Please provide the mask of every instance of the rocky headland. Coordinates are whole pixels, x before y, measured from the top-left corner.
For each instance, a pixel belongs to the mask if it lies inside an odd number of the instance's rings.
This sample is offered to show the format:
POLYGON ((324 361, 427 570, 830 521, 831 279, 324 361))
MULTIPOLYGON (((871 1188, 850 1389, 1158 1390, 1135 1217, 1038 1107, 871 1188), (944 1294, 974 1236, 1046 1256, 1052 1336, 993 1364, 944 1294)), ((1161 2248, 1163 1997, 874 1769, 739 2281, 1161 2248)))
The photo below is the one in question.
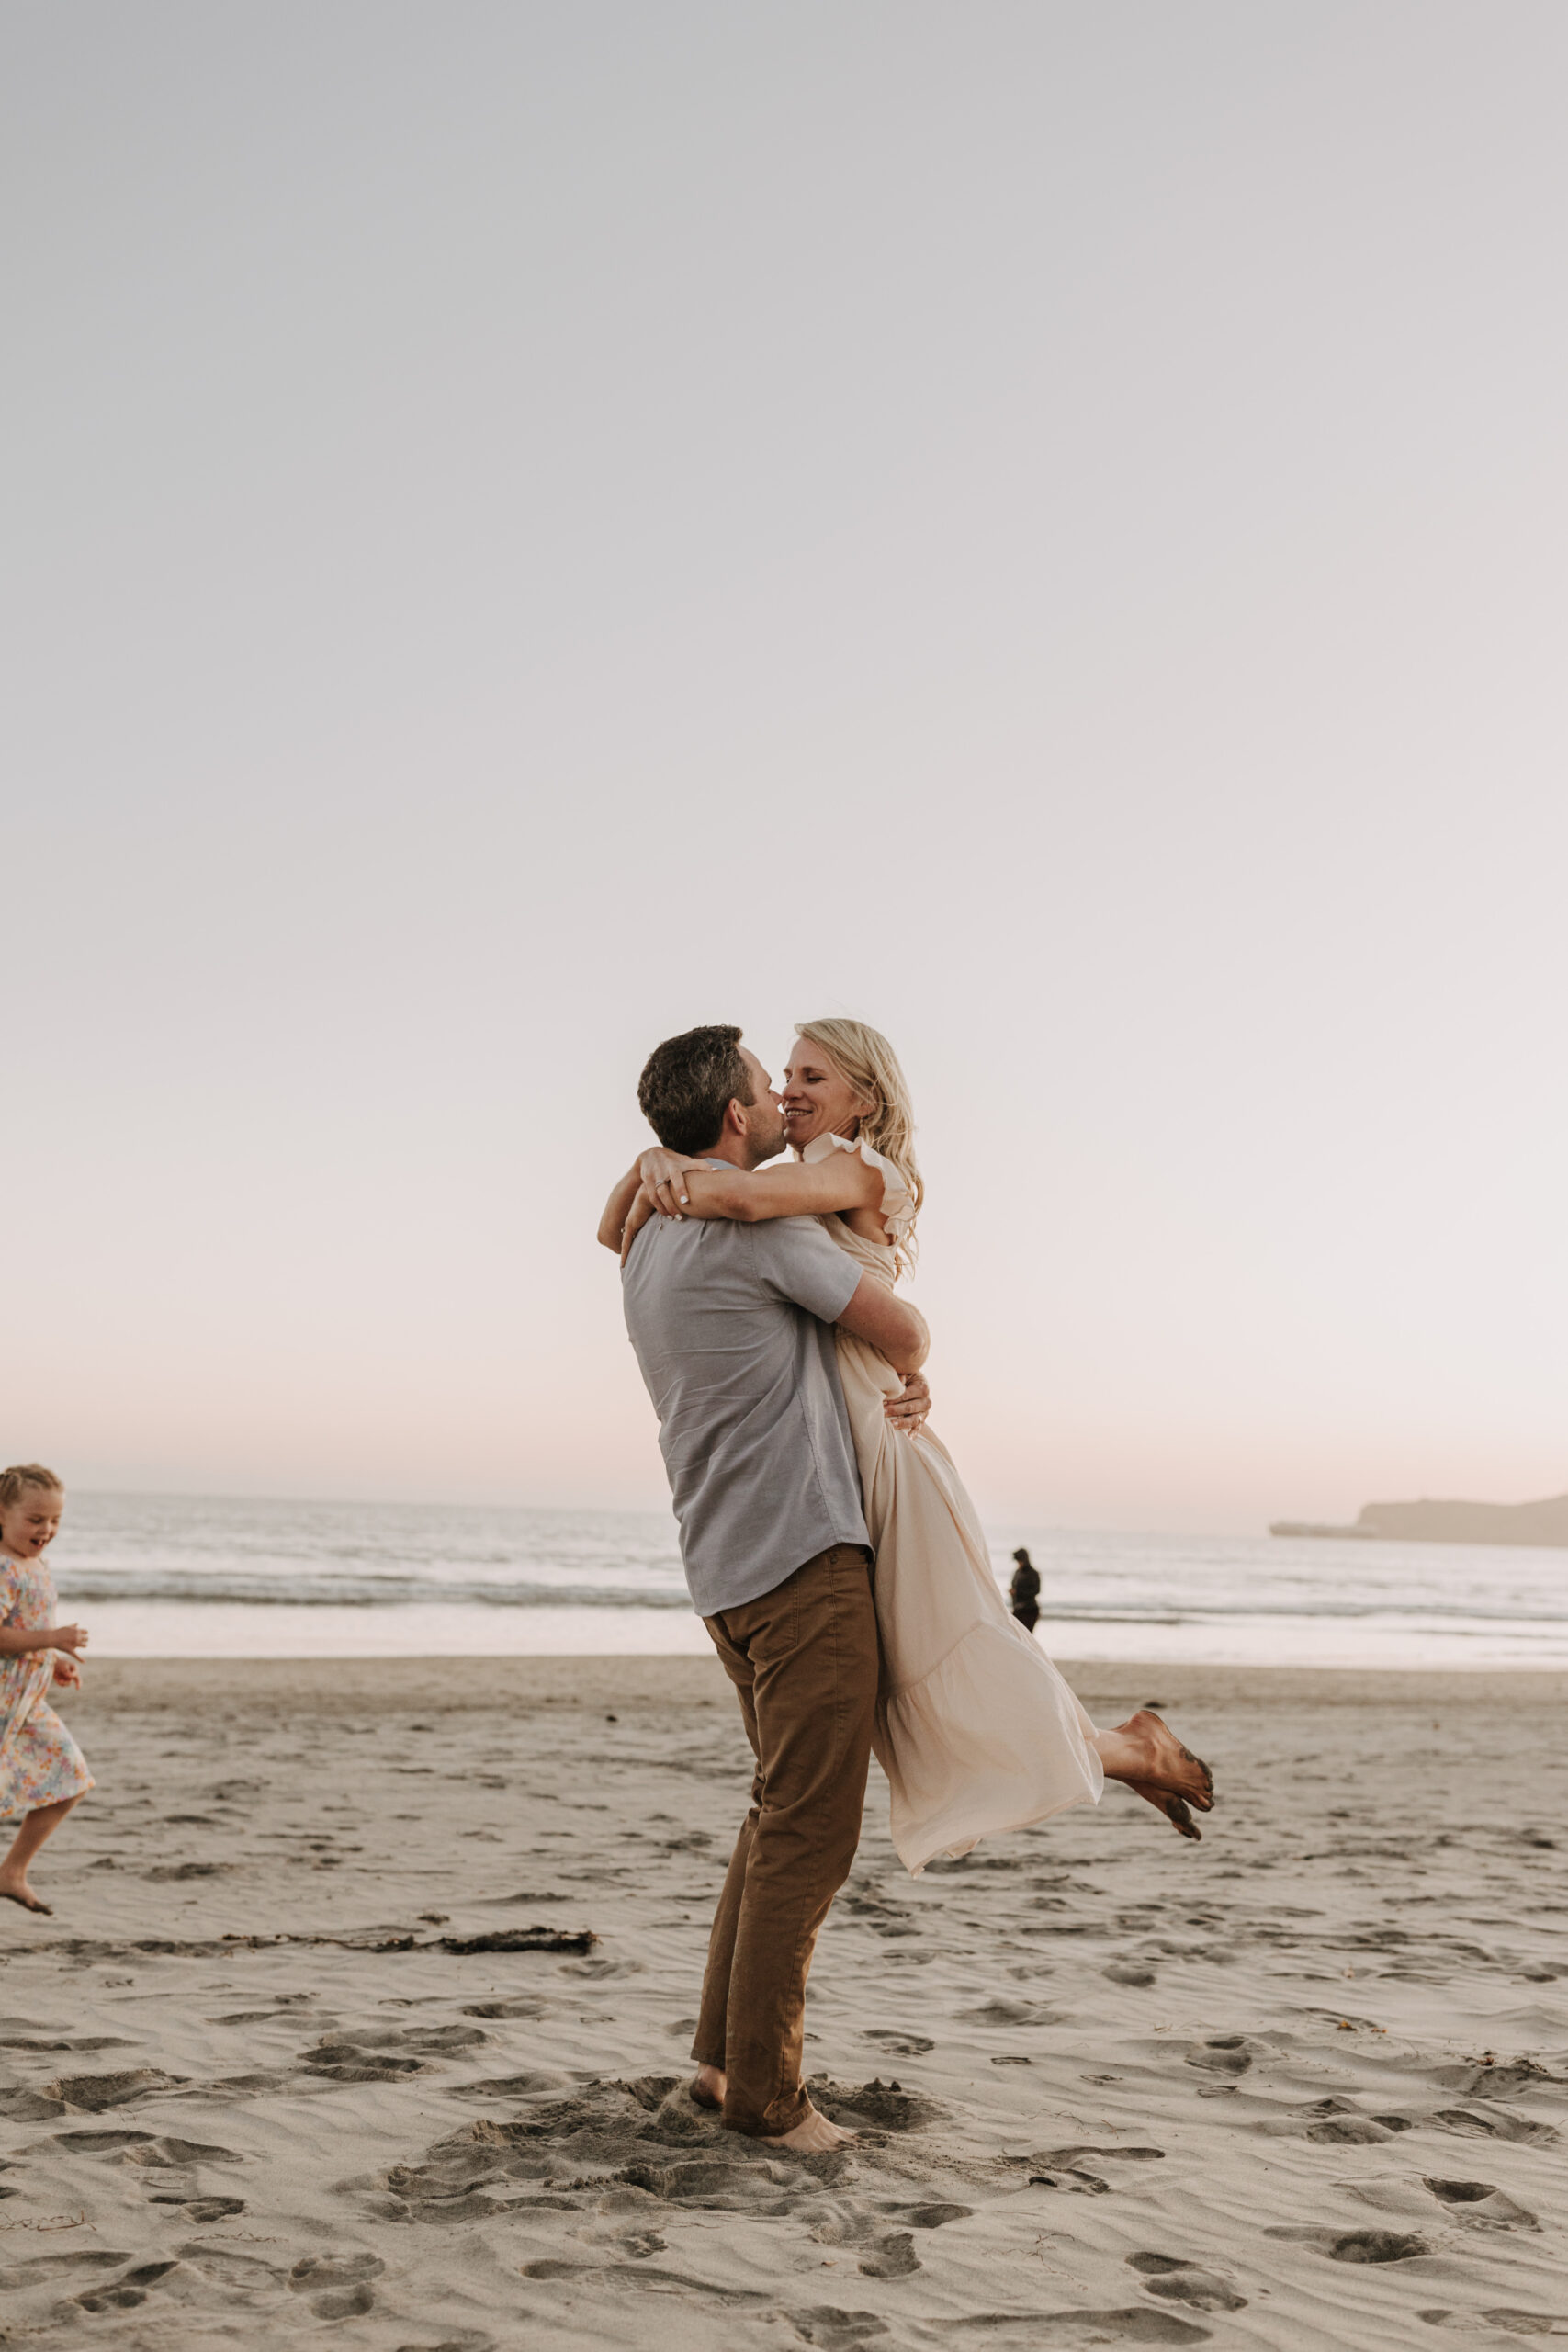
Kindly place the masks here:
POLYGON ((1354 1523, 1342 1525, 1285 1521, 1270 1523, 1273 1535, 1568 1547, 1568 1494, 1539 1501, 1510 1504, 1438 1499, 1366 1504, 1354 1523))

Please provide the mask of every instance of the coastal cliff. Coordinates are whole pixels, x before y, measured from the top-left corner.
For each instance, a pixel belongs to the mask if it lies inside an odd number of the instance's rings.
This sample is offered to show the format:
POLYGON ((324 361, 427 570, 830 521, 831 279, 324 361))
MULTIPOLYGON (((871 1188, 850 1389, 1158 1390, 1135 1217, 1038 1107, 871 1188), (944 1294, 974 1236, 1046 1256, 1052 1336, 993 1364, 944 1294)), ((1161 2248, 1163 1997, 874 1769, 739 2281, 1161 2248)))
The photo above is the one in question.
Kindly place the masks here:
POLYGON ((1286 1521, 1271 1523, 1270 1532, 1276 1535, 1370 1540, 1390 1540, 1568 1547, 1568 1494, 1542 1500, 1512 1505, 1433 1498, 1404 1502, 1376 1502, 1366 1505, 1353 1524, 1334 1525, 1286 1521))

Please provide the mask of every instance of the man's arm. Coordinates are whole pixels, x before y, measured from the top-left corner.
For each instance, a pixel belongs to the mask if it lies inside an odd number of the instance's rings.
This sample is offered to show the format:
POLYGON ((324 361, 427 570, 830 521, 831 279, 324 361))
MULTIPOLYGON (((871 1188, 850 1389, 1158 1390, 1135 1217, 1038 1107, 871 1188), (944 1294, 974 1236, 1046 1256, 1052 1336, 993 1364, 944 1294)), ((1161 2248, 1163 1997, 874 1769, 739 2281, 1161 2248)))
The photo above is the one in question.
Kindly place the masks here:
POLYGON ((837 1319, 840 1327, 867 1342, 883 1354, 897 1372, 906 1376, 919 1370, 930 1351, 929 1332, 920 1313, 888 1290, 884 1282, 865 1274, 837 1319))

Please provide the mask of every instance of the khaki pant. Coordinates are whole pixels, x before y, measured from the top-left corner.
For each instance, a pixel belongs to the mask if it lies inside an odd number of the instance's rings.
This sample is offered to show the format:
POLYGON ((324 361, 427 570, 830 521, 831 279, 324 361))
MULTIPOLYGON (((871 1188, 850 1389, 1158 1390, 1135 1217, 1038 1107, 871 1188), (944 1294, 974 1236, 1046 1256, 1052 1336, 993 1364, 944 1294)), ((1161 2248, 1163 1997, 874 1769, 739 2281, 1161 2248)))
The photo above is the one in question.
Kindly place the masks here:
POLYGON ((843 1544, 815 1556, 770 1594, 704 1621, 739 1695, 747 1735, 757 1761, 750 1809, 740 1829, 714 1921, 694 2056, 727 2074, 725 2126, 753 2136, 778 2136, 803 2121, 810 2105, 801 2083, 805 1988, 818 1934, 852 1861, 861 1829, 878 1680, 877 1636, 868 1558, 860 1547, 843 1544))

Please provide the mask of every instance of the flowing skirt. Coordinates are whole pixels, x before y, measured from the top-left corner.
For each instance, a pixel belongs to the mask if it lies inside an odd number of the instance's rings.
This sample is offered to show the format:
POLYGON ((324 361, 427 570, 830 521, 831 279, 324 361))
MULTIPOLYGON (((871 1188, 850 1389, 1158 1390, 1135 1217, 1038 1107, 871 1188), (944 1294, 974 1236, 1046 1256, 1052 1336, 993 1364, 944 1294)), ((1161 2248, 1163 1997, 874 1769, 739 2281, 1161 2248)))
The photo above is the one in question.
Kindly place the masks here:
POLYGON ((0 1660, 0 1819, 12 1819, 82 1793, 95 1785, 75 1739, 45 1698, 52 1684, 53 1652, 30 1652, 0 1660))
POLYGON ((904 1865, 917 1876, 935 1856, 966 1853, 982 1837, 1021 1827, 1100 1798, 1104 1774, 1087 1736, 1093 1727, 1061 1675, 1032 1636, 1012 1619, 996 1582, 976 1514, 947 1451, 928 1430, 914 1438, 890 1428, 882 1404, 902 1385, 885 1360, 865 1343, 841 1331, 837 1336, 839 1367, 860 1465, 867 1524, 876 1554, 874 1590, 884 1663, 874 1747, 891 1788, 891 1838, 904 1865))

